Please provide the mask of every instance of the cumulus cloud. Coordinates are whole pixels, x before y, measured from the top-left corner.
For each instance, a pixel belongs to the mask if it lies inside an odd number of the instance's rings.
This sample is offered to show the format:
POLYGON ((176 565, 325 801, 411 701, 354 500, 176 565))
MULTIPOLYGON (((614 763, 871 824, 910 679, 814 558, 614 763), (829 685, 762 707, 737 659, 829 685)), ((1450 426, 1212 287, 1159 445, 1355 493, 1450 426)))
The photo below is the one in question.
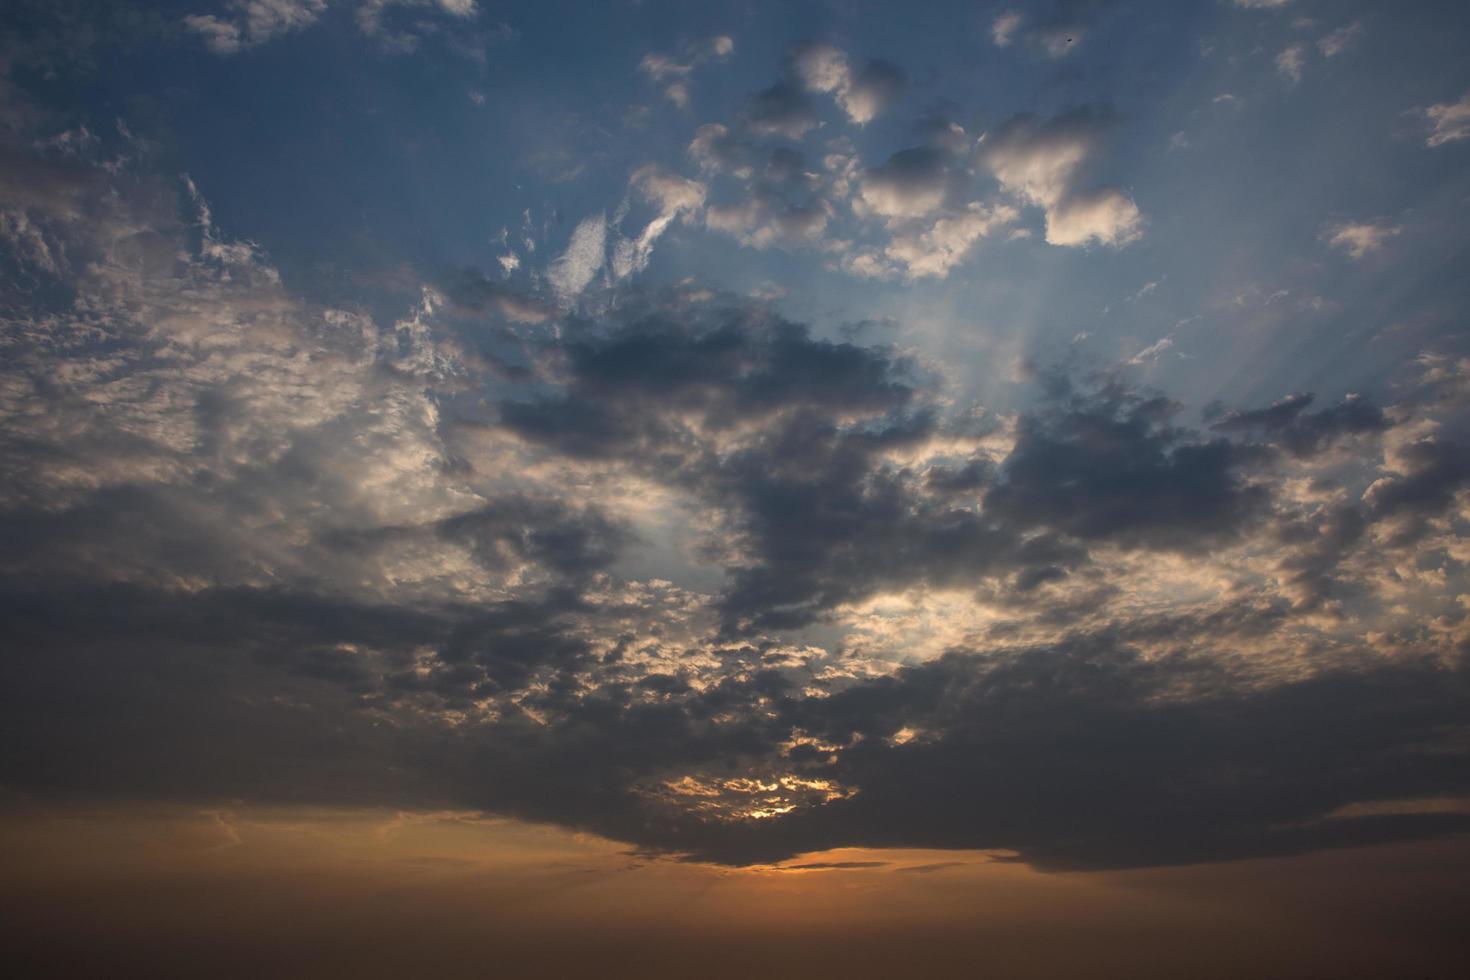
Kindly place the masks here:
POLYGON ((727 126, 719 123, 700 125, 687 150, 703 170, 710 172, 729 172, 741 177, 751 177, 759 150, 751 143, 742 139, 727 126))
POLYGON ((899 266, 908 278, 943 278, 968 257, 979 241, 1001 230, 1012 226, 1019 216, 1015 209, 1003 204, 988 207, 978 202, 972 202, 963 209, 941 216, 931 224, 895 234, 884 249, 885 257, 899 266))
POLYGON ((794 69, 808 90, 832 95, 851 120, 859 125, 864 125, 871 121, 902 92, 908 78, 901 68, 886 61, 871 60, 854 72, 844 51, 826 44, 809 44, 798 48, 793 57, 794 69))
POLYGON ((732 235, 743 244, 763 249, 775 244, 794 244, 811 243, 821 236, 829 219, 829 212, 822 202, 807 204, 791 204, 768 190, 755 188, 744 200, 734 204, 712 205, 705 211, 705 223, 709 228, 732 235))
POLYGON ((1043 209, 1046 216, 1046 240, 1053 245, 1079 246, 1094 242, 1113 246, 1125 245, 1141 236, 1143 219, 1135 203, 1117 188, 1084 189, 1078 185, 1086 164, 1097 152, 1110 119, 1106 114, 1080 108, 1044 121, 1028 115, 1013 117, 988 138, 982 148, 982 158, 1005 189, 1020 198, 1043 209))
POLYGON ((862 178, 859 192, 863 203, 876 214, 890 218, 918 217, 934 211, 943 204, 949 186, 949 173, 943 153, 928 147, 919 147, 896 152, 884 163, 866 172, 862 178))
POLYGON ((768 88, 754 94, 747 100, 744 116, 746 124, 753 132, 761 134, 777 134, 792 139, 799 139, 818 122, 810 102, 795 82, 782 80, 768 88))
POLYGON ((1077 247, 1093 242, 1103 245, 1122 246, 1138 239, 1143 233, 1142 217, 1135 203, 1118 189, 1106 188, 1072 193, 1048 211, 1046 239, 1050 244, 1077 247))

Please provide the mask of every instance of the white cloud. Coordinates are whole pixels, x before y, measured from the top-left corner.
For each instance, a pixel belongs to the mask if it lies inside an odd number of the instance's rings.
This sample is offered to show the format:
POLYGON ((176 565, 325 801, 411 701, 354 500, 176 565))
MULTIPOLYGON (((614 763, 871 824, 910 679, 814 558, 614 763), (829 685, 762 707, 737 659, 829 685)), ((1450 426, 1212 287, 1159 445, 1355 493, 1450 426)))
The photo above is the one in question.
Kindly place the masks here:
POLYGON ((1235 6, 1246 8, 1273 8, 1285 6, 1291 0, 1234 0, 1235 6))
POLYGON ((1457 102, 1432 105, 1423 110, 1424 117, 1432 124, 1432 131, 1426 139, 1426 144, 1432 148, 1451 142, 1464 140, 1470 137, 1470 92, 1466 92, 1457 102))
MULTIPOLYGON (((476 0, 362 0, 356 12, 356 19, 360 30, 365 34, 378 40, 386 49, 399 53, 411 52, 416 49, 421 40, 419 35, 407 30, 393 31, 385 23, 386 12, 393 7, 407 7, 411 8, 432 7, 450 16, 464 20, 479 14, 476 0)), ((508 25, 501 25, 502 36, 514 36, 508 25)))
POLYGON ((1279 53, 1274 62, 1279 73, 1294 83, 1300 81, 1304 70, 1306 47, 1300 43, 1289 46, 1279 53))
POLYGON ((755 148, 732 133, 729 127, 718 122, 699 126, 687 150, 704 171, 712 173, 727 172, 746 178, 752 175, 755 156, 755 148))
POLYGON ((226 18, 213 15, 190 15, 183 18, 185 28, 200 35, 208 48, 218 54, 230 54, 265 42, 279 35, 306 28, 315 22, 325 10, 327 0, 231 0, 227 8, 231 15, 226 18))
POLYGON ((691 96, 690 79, 696 67, 710 59, 723 60, 735 50, 733 38, 721 35, 698 45, 686 45, 682 55, 677 57, 657 52, 650 52, 644 55, 639 64, 639 70, 653 82, 663 84, 665 96, 681 109, 688 107, 691 96))
POLYGON ((1023 21, 1022 15, 1015 11, 1008 11, 997 17, 992 24, 991 33, 993 43, 1000 47, 1006 47, 1012 44, 1023 21))
POLYGON ((1081 170, 1100 144, 1105 119, 1086 112, 1072 112, 1042 123, 1027 115, 1011 120, 987 141, 982 156, 1005 190, 1045 210, 1047 242, 1054 245, 1076 247, 1094 242, 1119 247, 1135 240, 1142 234, 1143 220, 1136 203, 1116 188, 1078 189, 1081 170))
POLYGON ((1358 223, 1343 223, 1330 226, 1322 232, 1321 238, 1329 245, 1342 250, 1354 259, 1361 259, 1371 252, 1381 249, 1388 240, 1400 234, 1402 228, 1384 223, 1360 222, 1358 223))
POLYGON ((703 206, 707 191, 703 184, 666 172, 654 165, 648 165, 634 172, 629 183, 646 201, 657 206, 658 213, 636 238, 620 238, 614 247, 612 258, 613 275, 620 279, 646 269, 656 242, 677 217, 697 214, 703 206))
POLYGON ((824 93, 837 93, 849 85, 851 80, 851 70, 845 52, 832 46, 823 44, 811 44, 803 47, 796 53, 794 63, 797 73, 808 89, 824 93))
POLYGON ((731 235, 743 244, 757 249, 779 244, 811 244, 822 236, 830 216, 830 206, 820 200, 808 205, 793 205, 757 187, 744 201, 730 205, 712 205, 705 210, 705 223, 709 228, 731 235))
POLYGON ((1094 242, 1102 245, 1121 246, 1137 240, 1142 234, 1143 222, 1137 205, 1119 190, 1111 188, 1073 194, 1048 210, 1046 218, 1046 241, 1051 245, 1078 247, 1094 242))
POLYGON ((807 44, 796 52, 793 62, 797 75, 808 90, 831 95, 854 123, 864 125, 873 120, 900 92, 905 82, 904 75, 897 67, 881 61, 870 61, 861 69, 854 72, 844 51, 827 44, 807 44))
POLYGON ((1144 365, 1157 360, 1159 356, 1174 346, 1172 335, 1164 337, 1140 351, 1128 360, 1127 364, 1136 365, 1144 365))
POLYGON ((551 264, 547 277, 562 304, 570 304, 590 285, 604 265, 606 255, 607 225, 605 214, 599 213, 583 219, 574 230, 567 250, 551 264))
POLYGON ((908 278, 943 278, 957 265, 964 260, 980 240, 1012 224, 1020 216, 1014 208, 1003 204, 988 208, 978 202, 973 202, 963 210, 942 217, 927 226, 895 235, 884 250, 886 258, 899 265, 908 278))
POLYGON ((1320 39, 1317 43, 1317 47, 1324 57, 1334 57, 1351 49, 1363 35, 1364 31, 1361 22, 1354 22, 1349 25, 1337 29, 1320 39))

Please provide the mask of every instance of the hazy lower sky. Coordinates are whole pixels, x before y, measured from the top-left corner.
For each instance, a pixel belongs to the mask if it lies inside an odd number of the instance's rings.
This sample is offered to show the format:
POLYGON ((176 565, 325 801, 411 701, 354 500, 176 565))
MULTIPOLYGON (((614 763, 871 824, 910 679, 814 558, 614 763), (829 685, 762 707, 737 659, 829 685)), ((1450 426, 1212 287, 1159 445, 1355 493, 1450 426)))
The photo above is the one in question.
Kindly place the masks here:
POLYGON ((1454 977, 1470 956, 1462 919, 1470 884, 1470 5, 1446 0, 1065 0, 1007 3, 384 0, 10 0, 0 15, 0 940, 33 976, 1454 977))

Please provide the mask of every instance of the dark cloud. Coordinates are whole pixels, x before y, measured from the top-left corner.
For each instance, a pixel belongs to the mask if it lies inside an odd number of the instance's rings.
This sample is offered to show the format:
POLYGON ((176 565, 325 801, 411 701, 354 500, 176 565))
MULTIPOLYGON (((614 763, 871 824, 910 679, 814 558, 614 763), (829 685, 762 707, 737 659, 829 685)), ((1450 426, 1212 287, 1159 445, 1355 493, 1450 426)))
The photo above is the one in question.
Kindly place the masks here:
POLYGON ((512 321, 522 323, 539 323, 550 319, 554 313, 553 308, 543 301, 502 284, 493 282, 476 270, 464 270, 445 284, 447 295, 458 305, 472 311, 494 311, 512 321))
POLYGON ((1147 397, 1109 386, 1092 395, 1069 395, 1059 405, 1020 419, 1015 447, 1004 463, 999 480, 985 495, 986 510, 1015 527, 1048 529, 1083 540, 1182 550, 1202 550, 1240 531, 1268 505, 1268 492, 1247 480, 1250 464, 1260 458, 1259 451, 1220 439, 1205 442, 1171 424, 1179 406, 1161 397, 1147 397))
POLYGON ((1309 393, 1290 396, 1262 409, 1231 412, 1210 427, 1216 431, 1230 433, 1263 434, 1295 457, 1315 456, 1348 436, 1385 431, 1391 425, 1382 410, 1362 398, 1347 398, 1337 405, 1314 412, 1308 411, 1315 397, 1309 393))
POLYGON ((540 500, 521 496, 501 499, 481 508, 438 521, 435 531, 446 540, 466 545, 481 564, 490 569, 502 569, 512 561, 526 561, 542 566, 566 580, 576 581, 611 564, 629 537, 627 530, 591 508, 575 508, 558 500, 540 500))
POLYGON ((959 654, 821 699, 793 705, 792 721, 807 731, 851 747, 811 773, 861 787, 861 792, 770 825, 713 835, 696 853, 737 863, 841 845, 1011 849, 1042 868, 1096 868, 1210 861, 1464 831, 1470 816, 1440 813, 1345 818, 1336 811, 1366 801, 1465 793, 1470 787, 1460 742, 1470 720, 1470 695, 1463 664, 1447 669, 1423 662, 1326 673, 1261 691, 1235 686, 1211 664, 1180 658, 1150 660, 1101 636, 1004 656, 959 654), (887 738, 904 727, 920 733, 900 745, 887 738))
POLYGON ((885 106, 898 97, 908 83, 907 73, 899 66, 891 62, 880 59, 873 59, 866 62, 856 75, 852 87, 853 97, 871 100, 881 106, 885 106))
POLYGON ((912 217, 935 210, 943 204, 949 191, 950 174, 945 153, 928 146, 907 149, 897 152, 882 164, 868 171, 863 177, 862 194, 865 202, 881 215, 896 217, 912 217))
POLYGON ((1392 540, 1400 545, 1410 543, 1422 534, 1428 521, 1446 511, 1460 492, 1470 485, 1470 448, 1458 443, 1426 436, 1398 449, 1397 460, 1403 471, 1379 480, 1368 488, 1364 498, 1374 518, 1397 522, 1392 540))
POLYGON ((817 123, 816 115, 809 99, 798 85, 790 80, 781 80, 768 88, 754 94, 748 99, 743 115, 744 122, 752 132, 763 134, 775 133, 796 140, 817 123))

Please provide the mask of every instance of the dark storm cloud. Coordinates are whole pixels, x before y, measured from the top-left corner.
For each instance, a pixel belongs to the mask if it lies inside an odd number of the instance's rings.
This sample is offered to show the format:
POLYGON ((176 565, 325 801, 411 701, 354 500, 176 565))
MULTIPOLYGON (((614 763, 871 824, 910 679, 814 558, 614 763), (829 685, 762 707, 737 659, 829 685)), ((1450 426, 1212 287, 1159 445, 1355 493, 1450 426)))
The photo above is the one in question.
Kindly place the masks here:
POLYGON ((1240 531, 1267 506, 1268 492, 1246 480, 1252 463, 1260 458, 1260 451, 1220 439, 1205 441, 1171 424, 1179 406, 1161 397, 1146 397, 1110 385, 1092 396, 1069 394, 1057 405, 1020 419, 1016 445, 1004 463, 999 481, 985 495, 987 512, 1018 528, 1045 528, 1083 540, 1182 550, 1201 550, 1240 531))
POLYGON ((686 413, 696 413, 703 423, 717 430, 805 407, 829 415, 846 412, 877 413, 904 408, 915 396, 904 364, 874 349, 813 339, 805 327, 758 312, 727 308, 712 315, 694 312, 681 319, 657 313, 637 317, 602 333, 572 339, 555 352, 567 372, 560 394, 533 401, 502 401, 498 407, 505 427, 574 456, 619 456, 641 448, 682 457, 690 451, 692 435, 678 421, 686 413))
POLYGON ((1350 436, 1384 431, 1391 425, 1382 410, 1362 398, 1349 398, 1336 405, 1313 412, 1308 410, 1316 397, 1309 393, 1290 396, 1262 409, 1231 412, 1211 426, 1212 430, 1228 433, 1263 434, 1295 457, 1307 457, 1315 455, 1350 436))
POLYGON ((1235 687, 1217 666, 1181 658, 1150 661, 1105 636, 1076 638, 1058 647, 982 655, 958 654, 818 700, 790 703, 794 725, 848 747, 834 764, 813 765, 807 774, 861 786, 861 793, 765 826, 733 829, 683 842, 697 855, 737 863, 765 861, 833 845, 1014 849, 1030 864, 1054 868, 1097 868, 1211 861, 1464 831, 1470 822, 1462 813, 1341 818, 1334 812, 1357 802, 1466 793, 1470 784, 1461 741, 1470 725, 1470 692, 1464 662, 1446 669, 1429 662, 1386 665, 1359 671, 1333 671, 1261 691, 1235 687), (920 734, 902 745, 887 739, 903 727, 920 734))
POLYGON ((24 733, 3 743, 5 783, 26 791, 88 797, 104 794, 189 799, 243 794, 264 799, 369 802, 402 793, 407 800, 424 800, 419 773, 405 765, 404 751, 417 736, 387 727, 361 703, 384 667, 374 657, 407 660, 416 646, 444 636, 444 623, 429 613, 275 590, 219 589, 187 594, 123 585, 32 590, 11 581, 0 595, 6 657, 0 659, 0 701, 11 732, 24 733))
POLYGON ((952 586, 1020 571, 1022 588, 1037 584, 1039 569, 1052 576, 1079 560, 1081 553, 1044 535, 1023 542, 1014 530, 974 512, 975 494, 931 498, 923 475, 889 463, 885 454, 921 445, 941 432, 931 408, 919 401, 908 365, 879 349, 814 339, 799 325, 732 308, 713 314, 690 314, 680 323, 659 315, 635 319, 604 336, 568 342, 562 352, 562 393, 532 402, 502 402, 501 423, 519 436, 576 456, 627 461, 719 508, 754 559, 731 566, 731 585, 720 603, 731 626, 773 628, 801 625, 840 604, 865 597, 881 587, 914 584, 952 586), (721 432, 759 419, 760 433, 723 452, 713 442, 721 432), (690 416, 700 419, 700 429, 689 428, 690 416))
POLYGON ((502 569, 511 561, 533 562, 570 581, 575 581, 610 565, 629 538, 627 530, 591 508, 574 508, 558 500, 540 500, 517 496, 494 501, 488 505, 438 522, 435 530, 445 540, 466 545, 484 568, 502 569))

